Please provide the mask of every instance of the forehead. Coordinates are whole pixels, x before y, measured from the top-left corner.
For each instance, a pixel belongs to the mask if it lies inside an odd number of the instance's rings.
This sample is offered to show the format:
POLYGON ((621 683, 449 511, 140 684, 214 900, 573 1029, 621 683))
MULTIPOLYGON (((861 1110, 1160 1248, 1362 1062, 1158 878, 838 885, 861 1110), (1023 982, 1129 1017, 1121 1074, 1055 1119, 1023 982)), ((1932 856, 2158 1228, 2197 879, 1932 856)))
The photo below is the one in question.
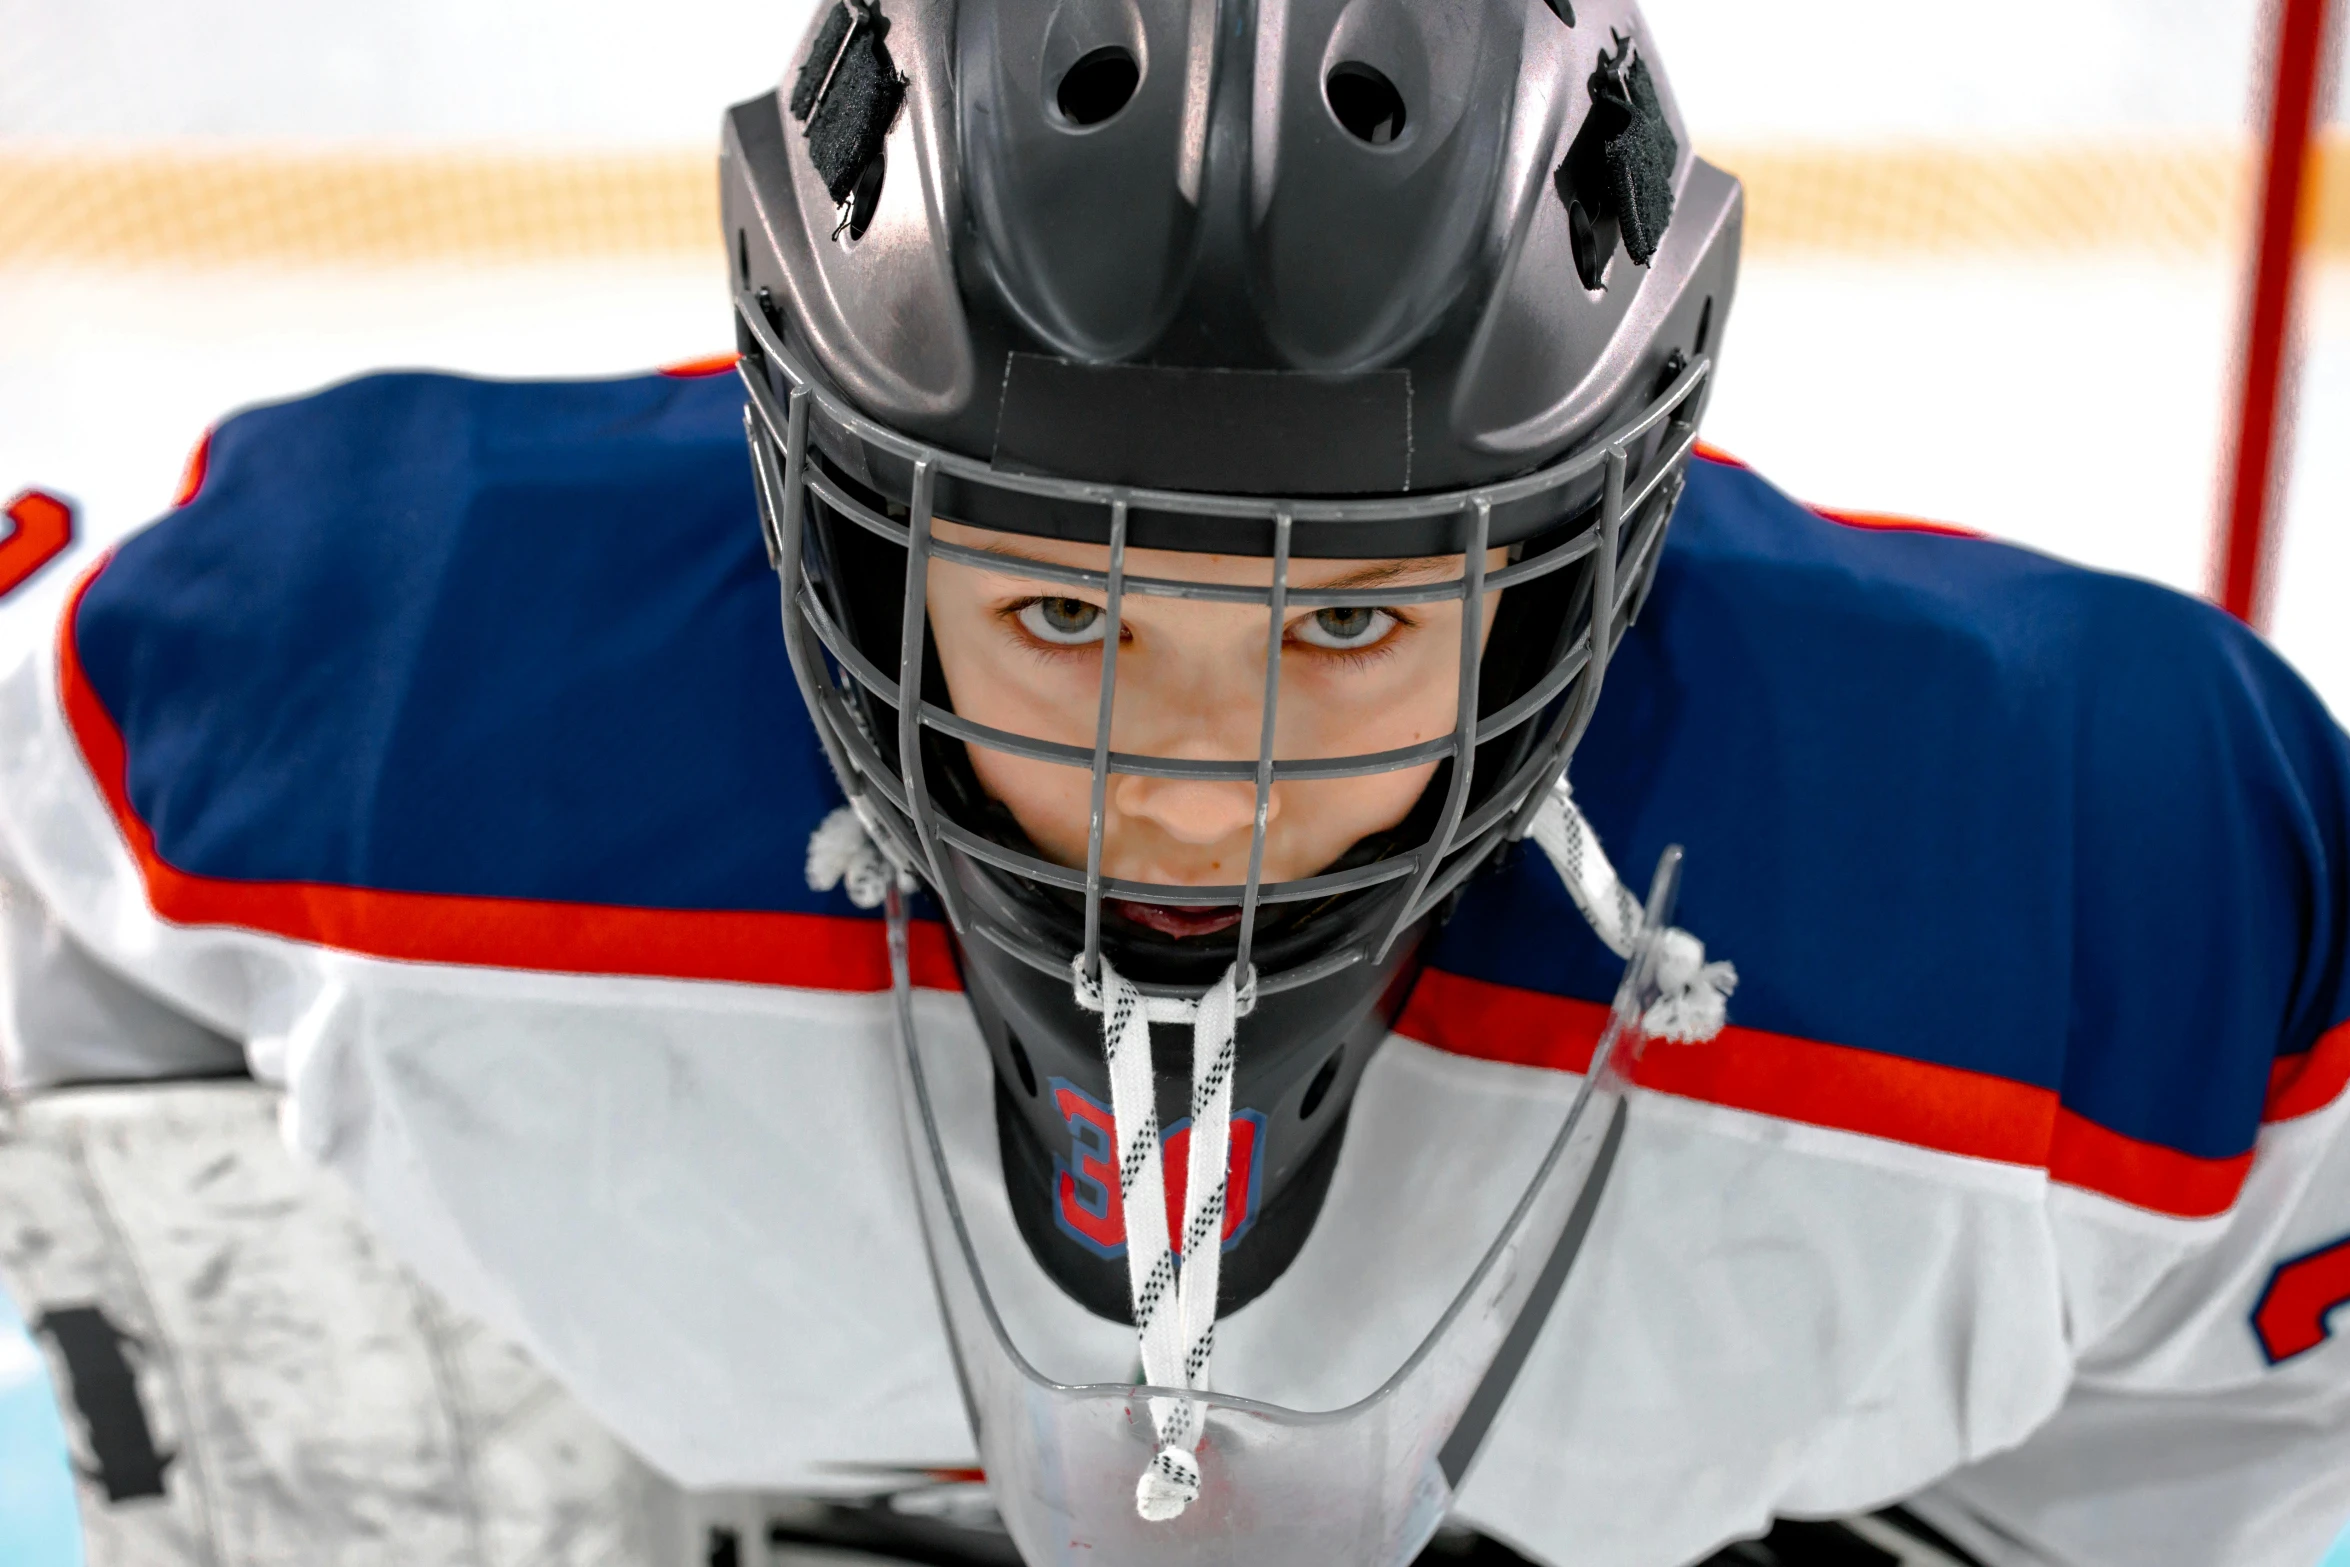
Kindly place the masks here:
MULTIPOLYGON (((1000 558, 1002 575, 1019 579, 1023 560, 1099 572, 1107 569, 1109 553, 1107 546, 981 528, 941 518, 934 523, 935 537, 1000 558)), ((1301 589, 1429 583, 1459 579, 1463 556, 1457 555, 1382 559, 1291 558, 1287 581, 1301 589)), ((1266 557, 1129 548, 1124 559, 1127 576, 1261 587, 1271 582, 1273 562, 1266 557)))

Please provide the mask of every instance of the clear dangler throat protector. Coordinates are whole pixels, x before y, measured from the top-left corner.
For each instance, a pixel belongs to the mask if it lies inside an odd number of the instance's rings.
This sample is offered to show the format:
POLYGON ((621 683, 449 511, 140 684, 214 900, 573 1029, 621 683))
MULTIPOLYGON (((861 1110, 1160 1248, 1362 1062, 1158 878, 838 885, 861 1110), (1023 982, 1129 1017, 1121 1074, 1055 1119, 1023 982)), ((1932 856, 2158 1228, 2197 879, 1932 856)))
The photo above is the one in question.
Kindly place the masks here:
POLYGON ((1110 1366, 1100 1382, 1054 1380, 1020 1344, 989 1278, 1008 1259, 990 1256, 954 1176, 937 1084, 967 1040, 926 1038, 917 1022, 903 887, 892 887, 887 903, 904 1134, 940 1306, 990 1491, 1019 1552, 1031 1564, 1115 1563, 1125 1567, 1405 1567, 1443 1521, 1575 1264, 1623 1137, 1628 1090, 1614 1060, 1657 993, 1657 935, 1669 927, 1681 863, 1677 847, 1659 860, 1641 928, 1596 1051, 1520 1197, 1428 1333, 1377 1389, 1336 1409, 1299 1409, 1223 1391, 1130 1385, 1110 1366), (1177 1516, 1153 1521, 1137 1514, 1135 1478, 1153 1459, 1154 1431, 1170 1404, 1184 1404, 1198 1428, 1199 1496, 1177 1516))

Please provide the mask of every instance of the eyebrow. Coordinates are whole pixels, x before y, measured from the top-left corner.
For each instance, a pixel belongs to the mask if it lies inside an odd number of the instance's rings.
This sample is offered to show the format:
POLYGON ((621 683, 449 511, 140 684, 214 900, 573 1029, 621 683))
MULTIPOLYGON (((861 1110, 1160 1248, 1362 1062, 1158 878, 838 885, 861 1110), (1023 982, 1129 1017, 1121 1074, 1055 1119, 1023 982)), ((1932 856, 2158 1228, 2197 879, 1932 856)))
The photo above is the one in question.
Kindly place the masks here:
POLYGON ((1448 557, 1421 557, 1373 562, 1324 582, 1313 584, 1310 591, 1325 591, 1389 585, 1428 571, 1440 577, 1449 561, 1448 557))
MULTIPOLYGON (((1392 584, 1428 571, 1441 572, 1451 558, 1433 556, 1370 562, 1327 581, 1292 585, 1304 591, 1320 592, 1373 588, 1392 584)), ((1069 564, 1009 544, 992 543, 978 547, 986 554, 1052 566, 1065 566, 1069 564)))

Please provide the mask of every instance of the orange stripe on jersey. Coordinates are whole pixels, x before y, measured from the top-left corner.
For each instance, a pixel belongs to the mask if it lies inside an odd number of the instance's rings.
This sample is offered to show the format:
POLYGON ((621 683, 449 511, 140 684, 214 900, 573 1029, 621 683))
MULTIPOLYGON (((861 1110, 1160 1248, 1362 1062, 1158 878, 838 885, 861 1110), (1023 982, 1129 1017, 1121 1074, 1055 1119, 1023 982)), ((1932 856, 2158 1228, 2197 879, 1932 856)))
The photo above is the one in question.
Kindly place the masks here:
POLYGON ((741 356, 735 351, 675 362, 658 367, 658 374, 675 378, 697 378, 721 374, 733 369, 741 356))
POLYGON ((11 526, 0 540, 0 597, 14 590, 67 548, 73 536, 73 509, 69 503, 44 491, 29 488, 15 496, 1 514, 11 526))
MULTIPOLYGON (((152 909, 173 924, 231 926, 379 958, 583 974, 711 980, 841 991, 876 991, 890 984, 882 923, 876 919, 782 912, 664 910, 461 895, 420 894, 307 882, 238 881, 190 874, 166 863, 128 796, 126 743, 81 668, 72 628, 82 599, 104 561, 76 586, 60 627, 61 704, 81 752, 136 862, 152 909)), ((924 988, 960 989, 942 925, 919 921, 912 930, 912 977, 924 988)))
POLYGON ((210 446, 214 431, 206 429, 190 452, 172 503, 175 507, 186 505, 196 497, 208 473, 210 446))
MULTIPOLYGON (((1926 533, 1955 537, 1979 539, 1988 537, 1978 531, 1950 524, 1926 521, 1897 514, 1828 508, 1805 503, 1807 508, 1822 518, 1848 526, 1872 530, 1926 533)), ((1723 466, 1751 472, 1751 465, 1736 456, 1702 441, 1693 444, 1694 454, 1701 459, 1723 466)))
MULTIPOLYGON (((2160 1213, 2191 1218, 2221 1214, 2235 1201, 2253 1156, 2203 1159, 2114 1132, 2061 1107, 2054 1091, 1994 1075, 1732 1025, 1701 1046, 1653 1044, 1626 1065, 1625 1076, 1643 1088, 1779 1119, 1891 1140, 1951 1154, 2046 1170, 2057 1181, 2160 1213)), ((1606 1017, 1607 1007, 1432 970, 1424 974, 1396 1028, 1406 1036, 1452 1054, 1576 1073, 1586 1069, 1606 1017)), ((2313 1095, 2327 1072, 2350 1069, 2350 1028, 2329 1035, 2324 1047, 2342 1054, 2308 1061, 2309 1076, 2294 1079, 2293 1095, 2313 1095)))
POLYGON ((1859 1048, 1731 1026, 1711 1042, 1688 1046, 1651 1043, 1626 1075, 1643 1087, 1791 1121, 1850 1131, 1959 1155, 2019 1165, 2044 1165, 2058 1108, 2054 1091, 1996 1076, 1859 1048))
POLYGON ((2264 1118, 2271 1123, 2306 1115, 2331 1105, 2350 1087, 2350 1022, 2341 1023, 2322 1035, 2308 1051, 2279 1059, 2272 1068, 2264 1118))
POLYGON ((1895 514, 1825 508, 1814 505, 1809 507, 1814 513, 1828 520, 1847 526, 1870 530, 1921 533, 1969 539, 1981 539, 1987 536, 1977 531, 1949 524, 1925 521, 1895 514))
MULTIPOLYGON (((1955 1154, 2039 1166, 2049 1146, 2056 1106, 2054 1092, 1981 1073, 1732 1025, 1700 1046, 1652 1044, 1625 1065, 1625 1075, 1645 1088, 1794 1121, 1901 1141, 1955 1154)), ((1430 969, 1422 978, 1397 1027, 1405 1035, 1448 1052, 1512 1064, 1579 1072, 1586 1069, 1609 1010, 1604 1004, 1558 997, 1430 969)))
POLYGON ((1430 968, 1421 975, 1396 1026, 1396 1032, 1449 1053, 1509 1064, 1576 1073, 1586 1071, 1607 1011, 1602 1005, 1509 986, 1430 968))
POLYGON ((2221 1215, 2234 1203, 2254 1158, 2251 1150, 2229 1159, 2205 1159, 2131 1138, 2094 1123, 2067 1109, 2060 1109, 2047 1167, 2052 1178, 2066 1185, 2097 1192, 2152 1211, 2193 1218, 2221 1215))

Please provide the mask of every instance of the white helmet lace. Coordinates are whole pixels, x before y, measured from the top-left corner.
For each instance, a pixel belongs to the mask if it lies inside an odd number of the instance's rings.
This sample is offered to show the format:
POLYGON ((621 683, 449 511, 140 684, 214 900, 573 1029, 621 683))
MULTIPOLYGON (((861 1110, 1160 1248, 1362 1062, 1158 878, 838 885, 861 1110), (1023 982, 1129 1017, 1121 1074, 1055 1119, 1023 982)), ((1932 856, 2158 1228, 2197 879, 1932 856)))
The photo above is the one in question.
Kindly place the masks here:
MULTIPOLYGON (((1199 999, 1146 997, 1102 957, 1098 984, 1085 978, 1081 956, 1072 962, 1073 990, 1080 1006, 1103 1015, 1131 1294, 1144 1381, 1150 1386, 1205 1391, 1212 1357, 1225 1215, 1236 1024, 1253 1006, 1253 974, 1239 981, 1230 969, 1199 999), (1181 1232, 1180 1267, 1168 1234, 1162 1142, 1156 1107, 1150 1023, 1189 1024, 1193 1030, 1191 1120, 1181 1232)), ((1153 1397, 1149 1404, 1159 1447, 1137 1483, 1136 1507, 1146 1521, 1178 1517, 1199 1493, 1200 1473, 1195 1454, 1205 1415, 1195 1400, 1153 1397)))
MULTIPOLYGON (((1592 931, 1617 957, 1629 960, 1645 924, 1642 902, 1618 877, 1562 776, 1534 818, 1529 834, 1547 856, 1592 931)), ((1641 1017, 1642 1031, 1649 1038, 1689 1044, 1712 1038, 1725 1025, 1727 1000, 1739 978, 1730 961, 1707 961, 1703 942, 1675 926, 1659 934, 1656 949, 1656 980, 1661 993, 1641 1017)))
POLYGON ((822 892, 841 886, 853 906, 862 909, 878 908, 884 903, 893 868, 854 807, 845 804, 830 812, 811 835, 807 846, 805 873, 810 889, 822 892))
MULTIPOLYGON (((1127 1243, 1128 1272, 1144 1382, 1156 1388, 1208 1391, 1224 1227, 1237 1021, 1254 1006, 1254 976, 1228 972, 1198 999, 1146 997, 1103 957, 1098 982, 1084 976, 1081 957, 1072 962, 1072 992, 1082 1009, 1101 1014, 1127 1243), (1162 1138, 1157 1115, 1150 1024, 1189 1024, 1193 1030, 1191 1122, 1179 1253, 1169 1240, 1162 1138)), ((1643 930, 1643 905, 1618 877, 1562 776, 1535 816, 1530 832, 1592 930, 1611 951, 1628 960, 1643 930)), ((1738 975, 1729 961, 1707 961, 1702 942, 1682 929, 1667 928, 1656 943, 1660 994, 1641 1017, 1646 1036, 1681 1043, 1708 1040, 1721 1030, 1738 975)), ((1154 1397, 1149 1401, 1158 1449, 1136 1484, 1136 1509, 1147 1521, 1173 1519, 1198 1497, 1201 1480, 1196 1451, 1206 1423, 1203 1405, 1188 1398, 1154 1397)), ((821 892, 843 883, 853 904, 870 909, 882 901, 891 869, 852 808, 832 811, 809 841, 808 884, 821 892)))

